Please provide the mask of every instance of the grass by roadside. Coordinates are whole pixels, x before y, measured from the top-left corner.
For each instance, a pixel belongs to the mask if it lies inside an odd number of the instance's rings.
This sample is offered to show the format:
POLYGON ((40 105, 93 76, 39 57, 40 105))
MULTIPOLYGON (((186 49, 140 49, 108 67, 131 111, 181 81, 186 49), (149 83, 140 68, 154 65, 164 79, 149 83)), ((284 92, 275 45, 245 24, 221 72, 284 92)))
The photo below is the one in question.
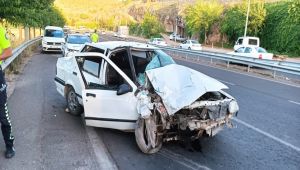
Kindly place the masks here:
POLYGON ((15 59, 5 70, 5 72, 6 82, 8 86, 7 91, 7 95, 9 96, 13 93, 15 85, 15 81, 17 80, 20 74, 23 70, 25 66, 31 58, 31 57, 34 53, 40 44, 40 42, 37 42, 32 45, 26 48, 20 55, 20 56, 15 59))

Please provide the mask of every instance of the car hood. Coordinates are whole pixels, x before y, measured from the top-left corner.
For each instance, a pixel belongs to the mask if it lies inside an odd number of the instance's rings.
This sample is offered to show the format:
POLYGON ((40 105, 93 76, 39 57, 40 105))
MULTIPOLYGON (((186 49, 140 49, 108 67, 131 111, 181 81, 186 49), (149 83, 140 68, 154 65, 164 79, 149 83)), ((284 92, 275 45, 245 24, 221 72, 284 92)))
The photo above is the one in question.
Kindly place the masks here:
POLYGON ((201 96, 207 92, 219 91, 222 89, 228 89, 228 87, 222 83, 213 78, 194 70, 184 66, 175 64, 171 64, 166 66, 154 69, 148 70, 147 69, 146 74, 151 83, 154 88, 156 93, 161 97, 167 111, 170 116, 175 113, 182 108, 191 104, 195 101, 201 96))
POLYGON ((63 38, 49 37, 43 37, 43 41, 50 42, 61 42, 59 43, 65 42, 65 39, 63 38))
POLYGON ((74 50, 79 51, 83 45, 84 44, 73 44, 67 43, 66 45, 68 49, 70 49, 74 50))

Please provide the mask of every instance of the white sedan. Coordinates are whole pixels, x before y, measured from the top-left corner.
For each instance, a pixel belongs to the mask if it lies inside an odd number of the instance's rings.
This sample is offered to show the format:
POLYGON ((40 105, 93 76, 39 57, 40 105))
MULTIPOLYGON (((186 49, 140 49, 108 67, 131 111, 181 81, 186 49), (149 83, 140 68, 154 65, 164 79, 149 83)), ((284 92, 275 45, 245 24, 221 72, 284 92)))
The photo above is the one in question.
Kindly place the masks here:
POLYGON ((189 140, 196 140, 203 136, 211 137, 218 133, 221 129, 227 126, 231 126, 230 120, 236 115, 239 109, 236 100, 231 96, 222 90, 229 87, 216 80, 195 70, 181 65, 177 65, 172 58, 161 50, 150 45, 135 42, 113 41, 99 43, 85 44, 80 53, 73 53, 68 57, 62 57, 57 60, 57 70, 55 79, 57 90, 60 94, 66 98, 68 108, 71 114, 76 115, 80 115, 84 109, 84 119, 87 126, 91 126, 129 131, 135 131, 136 142, 142 152, 149 154, 159 151, 162 146, 163 141, 178 140, 187 140, 187 138, 192 138, 189 140))
POLYGON ((68 34, 66 38, 66 43, 62 46, 62 50, 63 56, 67 56, 70 52, 78 52, 82 47, 85 43, 91 42, 90 37, 88 35, 80 34, 68 34))
POLYGON ((261 47, 256 47, 249 46, 245 47, 241 47, 236 50, 233 52, 228 53, 228 54, 247 57, 253 58, 264 59, 271 60, 273 59, 273 55, 272 53, 268 53, 265 49, 261 47))
POLYGON ((154 45, 167 46, 167 43, 161 38, 154 38, 150 39, 151 40, 147 43, 154 45))
POLYGON ((179 45, 179 48, 187 49, 192 50, 202 50, 202 46, 201 45, 198 41, 194 40, 187 40, 185 41, 179 45))

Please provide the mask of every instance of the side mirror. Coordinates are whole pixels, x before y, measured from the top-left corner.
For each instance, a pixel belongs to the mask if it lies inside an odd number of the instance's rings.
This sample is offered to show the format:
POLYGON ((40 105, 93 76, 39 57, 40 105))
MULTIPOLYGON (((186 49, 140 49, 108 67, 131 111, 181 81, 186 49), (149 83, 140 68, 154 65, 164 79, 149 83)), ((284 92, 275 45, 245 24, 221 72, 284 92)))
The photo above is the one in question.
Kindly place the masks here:
POLYGON ((132 92, 132 88, 127 84, 122 84, 118 87, 117 94, 117 95, 121 95, 125 94, 129 92, 132 92))
POLYGON ((239 52, 236 50, 234 50, 234 52, 239 52))

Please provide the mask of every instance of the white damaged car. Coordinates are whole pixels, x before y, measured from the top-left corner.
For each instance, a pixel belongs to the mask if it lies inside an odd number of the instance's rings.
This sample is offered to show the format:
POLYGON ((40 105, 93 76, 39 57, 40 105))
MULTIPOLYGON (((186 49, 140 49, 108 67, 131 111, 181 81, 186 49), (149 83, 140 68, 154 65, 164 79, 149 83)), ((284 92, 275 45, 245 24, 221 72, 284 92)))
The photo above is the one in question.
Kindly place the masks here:
POLYGON ((84 117, 86 125, 91 126, 116 129, 126 131, 135 131, 136 141, 138 146, 142 152, 150 154, 159 151, 163 142, 174 140, 186 140, 187 136, 191 140, 196 140, 203 136, 213 136, 226 126, 231 127, 231 118, 236 115, 239 109, 237 102, 234 98, 222 90, 229 87, 216 80, 192 69, 175 63, 172 58, 159 49, 150 45, 132 42, 112 41, 114 42, 103 42, 92 44, 85 44, 80 53, 74 53, 67 57, 59 58, 57 62, 57 73, 55 79, 57 90, 67 101, 67 106, 71 114, 78 115, 82 113, 84 108, 84 117))

